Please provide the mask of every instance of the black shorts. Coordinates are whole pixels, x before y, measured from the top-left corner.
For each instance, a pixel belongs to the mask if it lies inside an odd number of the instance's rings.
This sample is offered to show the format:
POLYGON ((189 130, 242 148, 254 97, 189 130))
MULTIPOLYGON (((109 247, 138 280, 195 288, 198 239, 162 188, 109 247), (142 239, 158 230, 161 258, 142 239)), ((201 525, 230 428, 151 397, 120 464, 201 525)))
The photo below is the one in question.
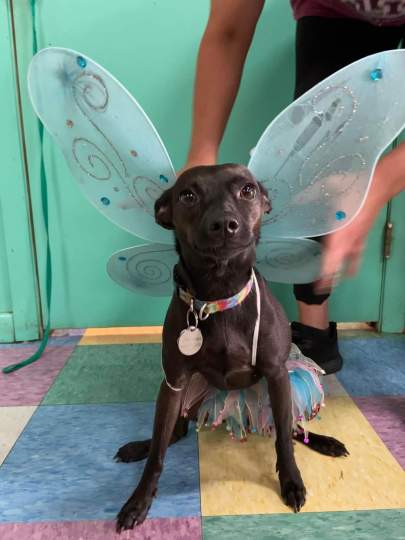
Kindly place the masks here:
MULTIPOLYGON (((389 27, 375 26, 363 21, 346 18, 328 18, 311 16, 302 18, 297 21, 296 34, 296 69, 295 98, 297 98, 318 83, 335 72, 353 62, 371 54, 398 48, 405 38, 405 25, 397 27, 389 27)), ((307 304, 321 304, 328 298, 329 294, 318 295, 314 291, 313 284, 294 285, 294 294, 296 299, 307 304)), ((319 237, 314 240, 322 241, 319 237)))

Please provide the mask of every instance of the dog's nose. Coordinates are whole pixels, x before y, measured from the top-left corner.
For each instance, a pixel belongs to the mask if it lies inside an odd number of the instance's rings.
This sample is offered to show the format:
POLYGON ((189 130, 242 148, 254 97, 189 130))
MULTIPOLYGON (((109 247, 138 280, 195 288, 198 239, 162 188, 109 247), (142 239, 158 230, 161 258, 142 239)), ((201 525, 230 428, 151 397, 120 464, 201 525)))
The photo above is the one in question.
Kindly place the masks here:
POLYGON ((238 231, 239 227, 239 224, 237 220, 235 219, 228 219, 230 220, 226 220, 226 225, 225 225, 227 233, 234 234, 238 231))
POLYGON ((210 234, 215 236, 224 232, 229 235, 235 235, 239 229, 239 224, 237 220, 233 217, 223 217, 225 218, 215 219, 209 224, 208 229, 210 234))

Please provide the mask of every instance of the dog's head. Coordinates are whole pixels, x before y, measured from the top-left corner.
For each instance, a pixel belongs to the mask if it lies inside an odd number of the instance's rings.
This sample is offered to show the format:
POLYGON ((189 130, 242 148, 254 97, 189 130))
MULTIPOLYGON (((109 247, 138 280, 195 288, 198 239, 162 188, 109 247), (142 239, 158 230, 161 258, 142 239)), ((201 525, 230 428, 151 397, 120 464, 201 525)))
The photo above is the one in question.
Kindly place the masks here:
POLYGON ((173 229, 182 252, 190 252, 203 258, 220 259, 229 259, 254 246, 259 239, 261 220, 264 213, 269 213, 271 208, 267 192, 246 168, 240 165, 226 164, 217 166, 201 166, 192 168, 184 172, 173 187, 164 192, 155 204, 155 219, 158 224, 168 229, 173 229))

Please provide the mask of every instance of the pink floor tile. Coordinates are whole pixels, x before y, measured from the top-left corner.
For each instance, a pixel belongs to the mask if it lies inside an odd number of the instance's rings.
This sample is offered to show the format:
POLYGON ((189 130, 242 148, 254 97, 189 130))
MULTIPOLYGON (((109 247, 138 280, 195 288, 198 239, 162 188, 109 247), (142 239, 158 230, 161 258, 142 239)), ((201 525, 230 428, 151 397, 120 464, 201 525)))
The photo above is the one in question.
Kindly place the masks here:
MULTIPOLYGON (((49 346, 45 351, 41 359, 36 362, 17 371, 7 374, 0 373, 0 406, 31 405, 36 405, 40 403, 54 380, 61 370, 74 349, 75 345, 74 344, 67 346, 49 346)), ((18 362, 27 358, 36 351, 37 347, 26 347, 8 348, 0 349, 0 369, 10 364, 18 362)))
POLYGON ((30 523, 0 524, 0 540, 116 540, 201 540, 202 536, 200 518, 194 517, 192 518, 147 519, 142 525, 130 531, 126 531, 119 535, 115 533, 115 523, 110 521, 93 521, 30 523))

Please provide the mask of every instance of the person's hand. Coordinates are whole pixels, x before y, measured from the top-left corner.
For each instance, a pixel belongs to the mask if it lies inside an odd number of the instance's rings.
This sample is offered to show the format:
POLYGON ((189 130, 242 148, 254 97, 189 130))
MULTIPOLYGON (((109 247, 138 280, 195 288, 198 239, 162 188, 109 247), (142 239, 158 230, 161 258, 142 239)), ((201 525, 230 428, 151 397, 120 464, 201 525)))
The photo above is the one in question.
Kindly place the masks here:
POLYGON ((378 213, 389 200, 405 188, 405 176, 404 172, 405 154, 405 143, 403 142, 380 160, 376 167, 372 182, 363 207, 351 223, 342 229, 329 235, 325 239, 320 279, 317 283, 316 288, 319 292, 327 290, 335 285, 342 273, 353 275, 358 270, 366 238, 378 213))
POLYGON ((208 155, 202 155, 201 157, 197 158, 189 158, 185 164, 181 169, 176 172, 177 178, 184 172, 189 169, 197 166, 210 165, 215 165, 216 163, 216 155, 206 154, 208 155))
POLYGON ((365 245, 365 242, 369 228, 367 222, 360 217, 355 219, 346 227, 327 236, 323 245, 323 254, 321 270, 321 276, 316 285, 316 289, 320 292, 328 291, 335 286, 343 275, 353 275, 358 271, 365 245))
POLYGON ((384 200, 381 196, 381 190, 382 182, 377 174, 373 181, 372 188, 365 201, 364 205, 356 216, 347 226, 328 235, 324 239, 322 260, 320 277, 316 284, 316 290, 321 293, 331 290, 340 280, 344 275, 352 276, 358 271, 365 246, 367 236, 371 228, 381 206, 380 199, 384 200))

